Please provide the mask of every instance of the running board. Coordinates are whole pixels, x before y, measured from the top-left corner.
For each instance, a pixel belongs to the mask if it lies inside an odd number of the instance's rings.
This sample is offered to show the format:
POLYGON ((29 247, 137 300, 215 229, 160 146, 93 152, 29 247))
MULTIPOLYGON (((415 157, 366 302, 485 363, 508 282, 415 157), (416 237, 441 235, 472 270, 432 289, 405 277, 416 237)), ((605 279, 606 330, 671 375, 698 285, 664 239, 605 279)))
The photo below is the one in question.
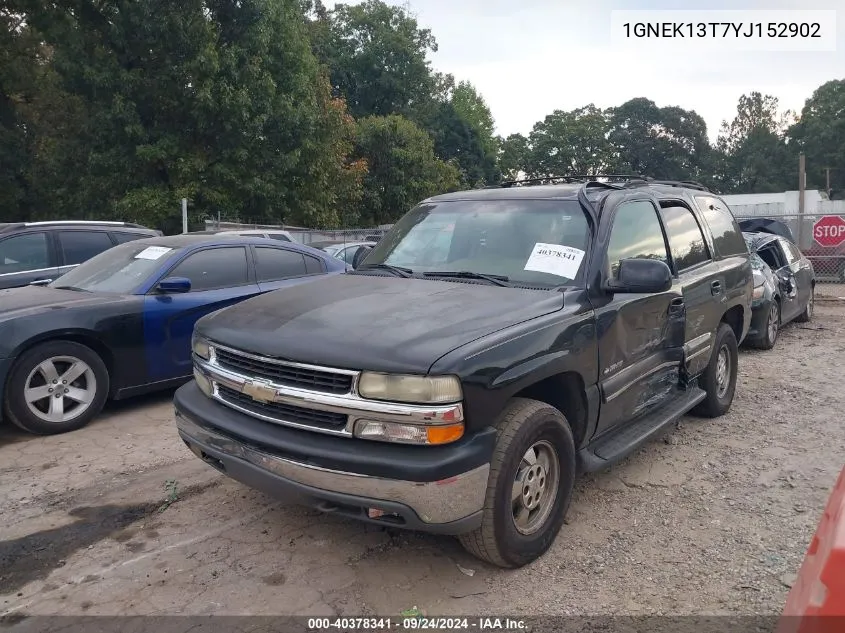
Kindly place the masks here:
POLYGON ((593 472, 604 469, 621 460, 650 440, 693 408, 706 397, 706 393, 698 387, 690 387, 678 395, 673 401, 654 412, 626 425, 608 435, 603 436, 578 452, 578 464, 580 472, 593 472))

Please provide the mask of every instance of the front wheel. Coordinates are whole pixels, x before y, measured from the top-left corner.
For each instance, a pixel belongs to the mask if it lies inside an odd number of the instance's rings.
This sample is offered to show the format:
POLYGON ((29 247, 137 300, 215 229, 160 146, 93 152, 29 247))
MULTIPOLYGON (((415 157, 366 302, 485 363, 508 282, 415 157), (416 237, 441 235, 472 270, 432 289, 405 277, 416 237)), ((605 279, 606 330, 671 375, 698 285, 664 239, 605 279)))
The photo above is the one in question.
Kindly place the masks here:
POLYGON ((12 368, 6 386, 4 400, 9 419, 17 426, 31 433, 43 435, 57 434, 75 430, 84 426, 100 412, 105 402, 109 389, 109 378, 106 366, 98 354, 86 346, 71 341, 50 341, 30 349, 21 356, 12 368))
POLYGON ((464 548, 476 557, 504 568, 521 567, 535 560, 548 550, 561 528, 570 501, 575 478, 575 445, 569 424, 561 412, 548 404, 534 400, 515 398, 503 412, 497 424, 498 438, 491 465, 481 527, 473 532, 459 537, 464 548))
POLYGON ((693 409, 693 413, 712 418, 723 416, 730 408, 734 397, 737 378, 738 356, 738 349, 736 337, 732 328, 727 323, 721 322, 717 330, 710 361, 700 379, 700 383, 706 394, 706 398, 693 409))
POLYGON ((778 336, 780 324, 780 307, 778 301, 772 300, 768 313, 764 332, 760 338, 752 342, 752 345, 760 349, 769 350, 773 348, 778 336))

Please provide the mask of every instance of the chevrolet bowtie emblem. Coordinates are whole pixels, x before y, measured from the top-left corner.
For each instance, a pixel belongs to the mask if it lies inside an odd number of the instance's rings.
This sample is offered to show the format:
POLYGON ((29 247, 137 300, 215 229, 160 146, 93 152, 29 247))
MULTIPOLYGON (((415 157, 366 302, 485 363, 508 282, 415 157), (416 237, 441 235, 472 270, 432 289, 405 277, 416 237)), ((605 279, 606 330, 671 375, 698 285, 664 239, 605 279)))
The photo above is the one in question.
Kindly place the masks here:
POLYGON ((264 403, 271 402, 273 401, 276 393, 276 390, 271 387, 269 383, 260 381, 251 380, 247 380, 242 389, 242 393, 246 394, 256 401, 264 403))

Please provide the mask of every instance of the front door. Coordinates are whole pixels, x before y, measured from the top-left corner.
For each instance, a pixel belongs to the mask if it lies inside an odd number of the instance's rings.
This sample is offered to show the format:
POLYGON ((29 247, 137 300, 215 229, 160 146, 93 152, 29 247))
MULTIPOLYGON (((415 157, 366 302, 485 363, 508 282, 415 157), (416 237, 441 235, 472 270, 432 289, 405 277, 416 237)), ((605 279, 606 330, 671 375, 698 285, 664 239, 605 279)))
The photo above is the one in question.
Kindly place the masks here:
POLYGON ((713 259, 698 220, 690 209, 678 204, 660 209, 668 239, 673 263, 673 270, 678 276, 681 285, 686 314, 684 345, 686 370, 689 377, 694 377, 703 372, 709 362, 715 334, 727 304, 728 283, 725 278, 725 273, 713 259))
MULTIPOLYGON (((602 396, 598 433, 630 421, 662 404, 677 391, 683 341, 684 308, 679 283, 668 291, 654 294, 637 294, 617 293, 604 305, 597 304, 595 312, 599 345, 599 378, 602 396)), ((634 258, 655 259, 669 263, 665 238, 656 207, 650 199, 622 202, 615 211, 607 249, 606 273, 612 278, 617 276, 620 260, 634 258)))
POLYGON ((184 277, 191 281, 191 291, 179 294, 165 294, 153 288, 145 298, 144 328, 149 382, 156 382, 188 376, 192 374, 191 338, 196 321, 206 315, 258 294, 260 290, 254 279, 246 249, 242 246, 209 248, 191 253, 160 277, 184 277))

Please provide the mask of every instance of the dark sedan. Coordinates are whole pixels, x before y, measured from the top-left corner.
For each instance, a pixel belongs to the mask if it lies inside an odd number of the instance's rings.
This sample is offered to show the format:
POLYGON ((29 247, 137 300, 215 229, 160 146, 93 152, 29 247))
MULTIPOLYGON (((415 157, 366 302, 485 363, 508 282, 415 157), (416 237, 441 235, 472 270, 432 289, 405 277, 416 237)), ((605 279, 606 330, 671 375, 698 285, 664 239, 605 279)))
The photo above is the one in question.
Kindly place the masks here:
POLYGON ((318 250, 290 242, 272 242, 261 237, 183 235, 140 240, 119 245, 82 264, 47 286, 0 290, 0 384, 6 387, 0 398, 2 416, 27 431, 46 435, 79 429, 99 413, 107 398, 118 399, 179 385, 192 377, 191 338, 196 320, 219 309, 272 290, 307 282, 317 277, 346 271, 344 263, 318 250))
POLYGON ((814 302, 815 275, 812 264, 793 243, 780 235, 767 232, 745 232, 744 237, 752 255, 751 260, 754 271, 754 286, 751 328, 745 340, 749 345, 763 349, 771 349, 775 344, 781 327, 791 321, 806 322, 812 318, 814 302))

